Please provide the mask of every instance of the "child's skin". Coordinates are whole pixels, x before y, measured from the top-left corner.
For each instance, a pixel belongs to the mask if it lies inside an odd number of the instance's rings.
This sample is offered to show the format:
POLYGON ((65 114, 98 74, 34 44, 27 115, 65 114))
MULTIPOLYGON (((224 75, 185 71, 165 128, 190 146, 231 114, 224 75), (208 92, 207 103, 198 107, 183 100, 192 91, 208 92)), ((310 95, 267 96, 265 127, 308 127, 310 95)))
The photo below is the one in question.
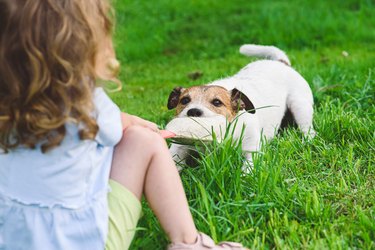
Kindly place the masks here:
MULTIPOLYGON (((143 193, 172 243, 182 242, 185 243, 195 243, 197 236, 197 232, 188 204, 178 171, 172 159, 165 141, 160 135, 156 124, 133 115, 122 113, 123 136, 121 140, 115 148, 110 175, 110 179, 119 183, 129 190, 141 201, 143 193)), ((108 37, 103 39, 101 44, 102 48, 97 56, 96 65, 96 71, 98 76, 106 74, 107 68, 102 62, 107 58, 115 58, 115 55, 111 39, 108 37)))
POLYGON ((124 114, 125 130, 122 139, 115 149, 110 176, 110 178, 121 184, 136 195, 140 201, 143 193, 168 236, 172 242, 194 243, 197 237, 197 231, 194 224, 178 172, 171 157, 164 139, 156 132, 156 125, 137 117, 124 114))

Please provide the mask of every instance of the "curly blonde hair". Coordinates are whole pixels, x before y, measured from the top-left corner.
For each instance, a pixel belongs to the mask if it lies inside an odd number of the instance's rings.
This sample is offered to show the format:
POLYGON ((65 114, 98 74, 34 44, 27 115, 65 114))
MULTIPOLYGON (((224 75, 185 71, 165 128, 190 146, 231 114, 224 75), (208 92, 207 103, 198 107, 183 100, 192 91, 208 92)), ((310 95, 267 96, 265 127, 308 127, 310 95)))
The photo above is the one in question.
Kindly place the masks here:
POLYGON ((112 18, 110 4, 105 0, 0 0, 0 149, 7 152, 20 146, 34 148, 40 143, 43 153, 60 144, 66 134, 65 125, 68 121, 79 124, 81 129, 79 135, 81 139, 93 139, 98 131, 97 123, 92 115, 93 109, 93 93, 96 79, 106 77, 97 73, 97 59, 103 37, 107 37, 111 44, 112 18))

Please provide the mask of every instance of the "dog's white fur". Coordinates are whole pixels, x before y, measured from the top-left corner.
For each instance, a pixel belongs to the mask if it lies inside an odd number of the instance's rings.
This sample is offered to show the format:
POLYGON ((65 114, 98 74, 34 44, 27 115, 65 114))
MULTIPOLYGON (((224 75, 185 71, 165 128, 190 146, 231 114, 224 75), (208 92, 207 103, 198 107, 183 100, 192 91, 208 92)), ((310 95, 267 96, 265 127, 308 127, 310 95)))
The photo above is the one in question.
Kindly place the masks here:
MULTIPOLYGON (((312 125, 313 115, 313 98, 311 89, 305 79, 296 71, 290 66, 290 62, 286 54, 278 48, 272 46, 250 45, 243 45, 240 49, 240 53, 249 56, 256 56, 266 58, 269 60, 261 60, 250 63, 236 74, 234 76, 212 82, 207 85, 214 85, 223 87, 229 91, 236 88, 248 97, 253 104, 256 110, 256 114, 251 114, 241 110, 237 116, 238 121, 237 126, 245 125, 244 135, 242 147, 247 159, 252 162, 251 152, 255 152, 260 150, 262 135, 267 140, 273 138, 279 128, 285 113, 289 109, 293 115, 295 121, 299 128, 307 138, 312 138, 316 135, 312 125)), ((198 100, 193 100, 177 117, 183 117, 187 116, 187 111, 193 108, 197 108, 203 111, 203 116, 208 117, 218 115, 206 107, 198 100)), ((175 160, 179 160, 184 159, 187 155, 188 147, 175 144, 172 144, 170 150, 175 160)), ((238 137, 241 130, 238 130, 237 135, 238 137)))

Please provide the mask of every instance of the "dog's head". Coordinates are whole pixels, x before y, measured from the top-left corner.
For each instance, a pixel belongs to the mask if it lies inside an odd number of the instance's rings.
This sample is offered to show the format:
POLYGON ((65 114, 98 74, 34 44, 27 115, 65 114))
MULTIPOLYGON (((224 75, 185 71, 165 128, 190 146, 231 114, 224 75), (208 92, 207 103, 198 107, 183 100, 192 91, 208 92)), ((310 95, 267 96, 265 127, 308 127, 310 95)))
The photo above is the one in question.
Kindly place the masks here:
POLYGON ((195 86, 188 88, 176 87, 170 94, 168 100, 168 109, 172 109, 176 108, 176 116, 181 117, 211 117, 219 114, 225 117, 230 121, 233 120, 239 110, 245 110, 251 113, 255 113, 255 108, 251 101, 243 93, 236 89, 229 91, 223 87, 212 85, 206 86, 195 86))

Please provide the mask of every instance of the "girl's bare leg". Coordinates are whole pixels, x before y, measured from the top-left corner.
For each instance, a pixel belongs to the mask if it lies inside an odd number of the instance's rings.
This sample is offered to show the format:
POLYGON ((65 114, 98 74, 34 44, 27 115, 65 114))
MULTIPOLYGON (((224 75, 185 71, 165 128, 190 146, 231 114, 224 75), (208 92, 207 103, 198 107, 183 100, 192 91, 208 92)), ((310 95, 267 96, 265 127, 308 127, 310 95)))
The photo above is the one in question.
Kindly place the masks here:
POLYGON ((195 243, 197 236, 197 231, 192 218, 180 177, 164 140, 161 136, 151 130, 136 126, 133 126, 126 129, 122 139, 115 149, 111 171, 110 178, 126 187, 129 190, 134 193, 139 201, 144 193, 150 206, 159 220, 164 230, 172 242, 195 243))

